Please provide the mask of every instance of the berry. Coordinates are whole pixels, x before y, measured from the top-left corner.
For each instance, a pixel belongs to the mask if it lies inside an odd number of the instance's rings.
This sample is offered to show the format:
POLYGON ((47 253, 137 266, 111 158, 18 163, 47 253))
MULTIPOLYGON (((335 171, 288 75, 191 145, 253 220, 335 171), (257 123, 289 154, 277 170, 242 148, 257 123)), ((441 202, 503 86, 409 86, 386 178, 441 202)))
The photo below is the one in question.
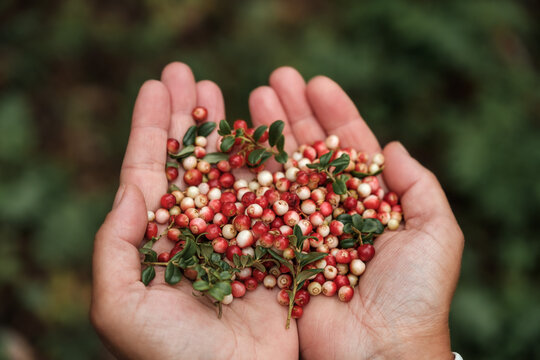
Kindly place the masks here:
POLYGON ((206 120, 208 113, 206 108, 201 106, 198 106, 193 109, 192 114, 193 119, 197 122, 201 122, 205 120, 206 120))
POLYGON ((375 254, 375 250, 372 244, 364 244, 359 246, 357 250, 359 259, 363 261, 363 262, 367 262, 371 260, 374 256, 375 254))

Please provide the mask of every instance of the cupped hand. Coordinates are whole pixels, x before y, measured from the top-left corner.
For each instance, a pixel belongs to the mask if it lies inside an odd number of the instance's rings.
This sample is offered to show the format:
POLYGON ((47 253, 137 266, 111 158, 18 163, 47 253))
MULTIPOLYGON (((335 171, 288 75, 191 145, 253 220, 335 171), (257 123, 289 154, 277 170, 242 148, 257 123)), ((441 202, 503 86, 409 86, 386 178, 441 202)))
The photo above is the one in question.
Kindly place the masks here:
POLYGON ((451 359, 448 319, 451 300, 458 279, 463 245, 463 236, 436 177, 411 157, 401 144, 395 142, 389 144, 382 150, 377 140, 350 99, 336 83, 325 77, 316 77, 307 84, 296 70, 286 67, 275 70, 270 77, 270 85, 255 89, 250 98, 250 109, 254 125, 268 124, 278 119, 285 120, 286 148, 289 153, 301 144, 323 139, 330 134, 338 135, 343 145, 372 154, 383 151, 386 161, 384 173, 384 183, 400 196, 406 223, 396 231, 388 231, 375 241, 376 256, 367 264, 366 272, 361 276, 353 298, 350 303, 340 303, 336 298, 314 297, 306 308, 303 317, 297 321, 302 356, 307 359, 447 359, 451 359))
MULTIPOLYGON (((112 209, 96 236, 93 263, 93 287, 91 319, 99 334, 114 354, 122 358, 139 359, 205 359, 226 358, 235 359, 298 358, 298 342, 296 325, 294 321, 289 332, 284 329, 284 317, 287 311, 275 301, 275 296, 260 287, 241 300, 235 301, 224 309, 221 320, 217 319, 216 308, 205 298, 193 297, 191 284, 185 279, 175 286, 166 285, 162 271, 156 268, 157 275, 147 288, 141 281, 141 267, 138 249, 144 236, 147 220, 147 209, 158 209, 161 195, 168 191, 165 170, 167 137, 182 139, 185 132, 193 123, 191 112, 195 106, 205 106, 208 111, 208 121, 219 121, 225 117, 224 103, 220 89, 210 81, 196 82, 189 67, 180 63, 172 63, 165 68, 160 81, 148 81, 141 88, 135 105, 130 136, 120 176, 120 186, 112 209)), ((157 252, 170 250, 172 244, 165 238, 155 243, 154 248, 157 252)), ((209 138, 208 152, 215 151, 217 136, 214 132, 209 138)), ((178 180, 178 186, 185 186, 178 180)))

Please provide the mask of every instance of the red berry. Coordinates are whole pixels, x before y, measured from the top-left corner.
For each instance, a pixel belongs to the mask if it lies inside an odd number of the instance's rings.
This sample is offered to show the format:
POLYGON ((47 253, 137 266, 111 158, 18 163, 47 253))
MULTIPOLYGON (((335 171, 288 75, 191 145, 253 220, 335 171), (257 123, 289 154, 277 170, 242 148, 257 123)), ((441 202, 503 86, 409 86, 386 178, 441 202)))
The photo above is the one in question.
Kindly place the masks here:
POLYGON ((349 302, 353 298, 354 292, 353 288, 351 286, 345 285, 340 288, 338 292, 338 297, 340 301, 345 302, 349 302))
POLYGON ((256 279, 252 277, 250 277, 244 280, 244 282, 245 286, 248 291, 252 291, 256 289, 258 285, 258 283, 256 279))
POLYGON ((364 244, 359 246, 357 250, 358 252, 358 258, 364 262, 368 262, 369 261, 373 258, 375 254, 375 250, 372 244, 364 244))
POLYGON ((226 239, 222 237, 216 237, 212 242, 212 246, 215 252, 218 253, 222 254, 226 252, 228 248, 228 243, 226 239))
POLYGON ((167 209, 171 209, 176 203, 176 199, 174 195, 170 194, 165 194, 161 197, 161 201, 160 202, 162 207, 167 209))
POLYGON ((289 296, 286 290, 284 289, 283 289, 279 291, 277 295, 277 300, 280 305, 284 306, 288 306, 289 304, 289 296))
POLYGON ((230 173, 223 173, 219 178, 218 182, 222 188, 231 188, 233 185, 235 181, 235 176, 230 173))
POLYGON ((202 173, 197 169, 189 169, 184 175, 184 181, 187 185, 194 186, 198 186, 202 181, 202 173))
POLYGON ((229 163, 232 168, 238 168, 242 167, 245 163, 245 159, 242 155, 238 154, 231 154, 229 158, 229 163))
POLYGON ((195 121, 200 122, 206 120, 208 113, 206 108, 201 106, 198 106, 194 108, 192 112, 192 116, 195 121))
POLYGON ((336 284, 338 291, 342 286, 346 286, 350 285, 350 283, 348 277, 345 275, 337 275, 335 279, 334 278, 334 283, 336 284))
POLYGON ((295 304, 301 307, 302 307, 308 304, 310 299, 310 295, 308 291, 303 289, 301 289, 297 291, 297 292, 294 300, 295 304))
POLYGON ((147 225, 146 233, 145 235, 147 239, 152 239, 152 238, 157 236, 158 228, 156 223, 154 222, 149 222, 147 225))
POLYGON ((235 254, 237 254, 239 256, 243 255, 242 254, 242 251, 240 247, 236 245, 232 245, 228 247, 226 251, 226 256, 228 260, 233 261, 234 255, 235 254))
POLYGON ((291 317, 295 319, 301 318, 300 317, 303 315, 303 311, 302 307, 298 306, 293 306, 291 313, 291 317))
POLYGON ((242 282, 238 281, 234 280, 236 281, 231 282, 231 292, 234 298, 235 297, 236 298, 244 296, 246 292, 246 287, 242 282))
POLYGON ((351 262, 351 258, 350 254, 347 250, 343 249, 339 249, 335 256, 337 264, 338 263, 343 264, 347 264, 351 262))
POLYGON ((180 146, 178 140, 171 138, 170 137, 167 141, 167 152, 170 154, 177 154, 179 150, 180 146))
POLYGON ((175 167, 170 166, 166 168, 166 176, 168 181, 174 181, 179 176, 178 169, 175 167))
POLYGON ((241 119, 237 119, 239 120, 234 121, 233 126, 234 129, 243 129, 245 132, 248 128, 247 122, 241 119))
POLYGON ((170 254, 166 252, 164 252, 159 254, 157 259, 159 263, 160 262, 168 262, 170 258, 170 254))

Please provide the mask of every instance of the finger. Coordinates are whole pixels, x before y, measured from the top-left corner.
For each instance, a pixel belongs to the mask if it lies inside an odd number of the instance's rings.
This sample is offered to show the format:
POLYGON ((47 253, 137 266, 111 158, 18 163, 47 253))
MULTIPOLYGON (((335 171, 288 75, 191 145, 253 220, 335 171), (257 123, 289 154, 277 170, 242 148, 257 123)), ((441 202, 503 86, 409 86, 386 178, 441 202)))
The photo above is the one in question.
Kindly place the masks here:
POLYGON ((101 294, 117 291, 124 287, 140 281, 141 269, 138 247, 145 232, 147 220, 145 203, 143 195, 137 186, 128 183, 121 186, 117 194, 112 211, 108 214, 95 239, 93 259, 93 279, 95 292, 101 294))
POLYGON ((167 87, 170 93, 172 118, 171 119, 171 125, 169 131, 169 136, 181 141, 187 129, 194 124, 191 114, 197 102, 197 95, 195 79, 189 66, 179 62, 175 62, 166 66, 162 73, 162 81, 167 87))
POLYGON ((358 150, 365 151, 371 154, 376 153, 381 151, 380 146, 376 138, 360 115, 356 107, 352 101, 339 85, 327 77, 323 76, 318 76, 309 81, 306 91, 308 100, 314 113, 327 134, 334 134, 339 137, 342 145, 346 147, 353 147, 358 150))
POLYGON ((261 86, 252 91, 249 98, 249 107, 254 127, 265 125, 270 126, 275 120, 282 120, 285 124, 283 132, 285 139, 285 151, 290 153, 296 150, 298 146, 285 112, 275 91, 270 86, 261 86))
POLYGON ((291 67, 280 67, 271 74, 269 82, 276 93, 285 111, 295 137, 299 144, 310 144, 318 140, 324 140, 326 133, 315 117, 306 96, 306 84, 300 73, 295 69, 291 67))
MULTIPOLYGON (((197 106, 203 106, 208 110, 207 120, 205 121, 214 122, 219 125, 219 121, 225 119, 225 106, 222 93, 219 87, 214 82, 206 80, 198 82, 196 86, 197 100, 197 106)), ((216 148, 218 137, 217 130, 215 130, 207 137, 208 143, 207 148, 207 152, 213 152, 217 151, 217 146, 216 148)))
POLYGON ((389 188, 396 192, 400 198, 406 222, 406 228, 415 228, 429 231, 436 229, 443 231, 452 238, 462 240, 454 242, 459 245, 463 240, 463 236, 456 221, 446 197, 435 175, 425 168, 417 161, 411 157, 404 147, 398 142, 392 142, 386 146, 383 153, 385 157, 385 169, 383 173, 384 179, 389 188))
POLYGON ((159 81, 151 80, 144 83, 139 92, 134 108, 131 131, 121 171, 120 179, 121 183, 128 183, 137 185, 143 192, 148 209, 155 209, 158 205, 161 194, 165 191, 167 184, 165 173, 166 153, 165 149, 170 119, 170 110, 169 95, 165 86, 159 81))

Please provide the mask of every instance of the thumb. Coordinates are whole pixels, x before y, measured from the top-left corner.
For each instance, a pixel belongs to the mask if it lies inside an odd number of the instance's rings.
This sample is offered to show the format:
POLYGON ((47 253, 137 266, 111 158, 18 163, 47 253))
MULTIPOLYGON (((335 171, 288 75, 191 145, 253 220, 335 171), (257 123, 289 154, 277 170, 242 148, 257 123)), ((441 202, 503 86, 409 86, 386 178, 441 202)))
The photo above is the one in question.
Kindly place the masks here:
POLYGON ((384 147, 385 164, 384 179, 389 188, 396 192, 401 200, 407 228, 415 228, 433 234, 443 231, 458 244, 462 246, 463 236, 451 209, 444 192, 434 174, 409 155, 406 149, 398 142, 393 142, 384 147))
POLYGON ((94 245, 93 266, 93 274, 94 288, 96 292, 109 289, 115 291, 120 287, 131 284, 140 280, 141 268, 138 247, 144 235, 147 222, 147 217, 145 201, 141 192, 137 186, 130 184, 122 184, 119 189, 112 210, 107 216, 96 236, 94 245))

